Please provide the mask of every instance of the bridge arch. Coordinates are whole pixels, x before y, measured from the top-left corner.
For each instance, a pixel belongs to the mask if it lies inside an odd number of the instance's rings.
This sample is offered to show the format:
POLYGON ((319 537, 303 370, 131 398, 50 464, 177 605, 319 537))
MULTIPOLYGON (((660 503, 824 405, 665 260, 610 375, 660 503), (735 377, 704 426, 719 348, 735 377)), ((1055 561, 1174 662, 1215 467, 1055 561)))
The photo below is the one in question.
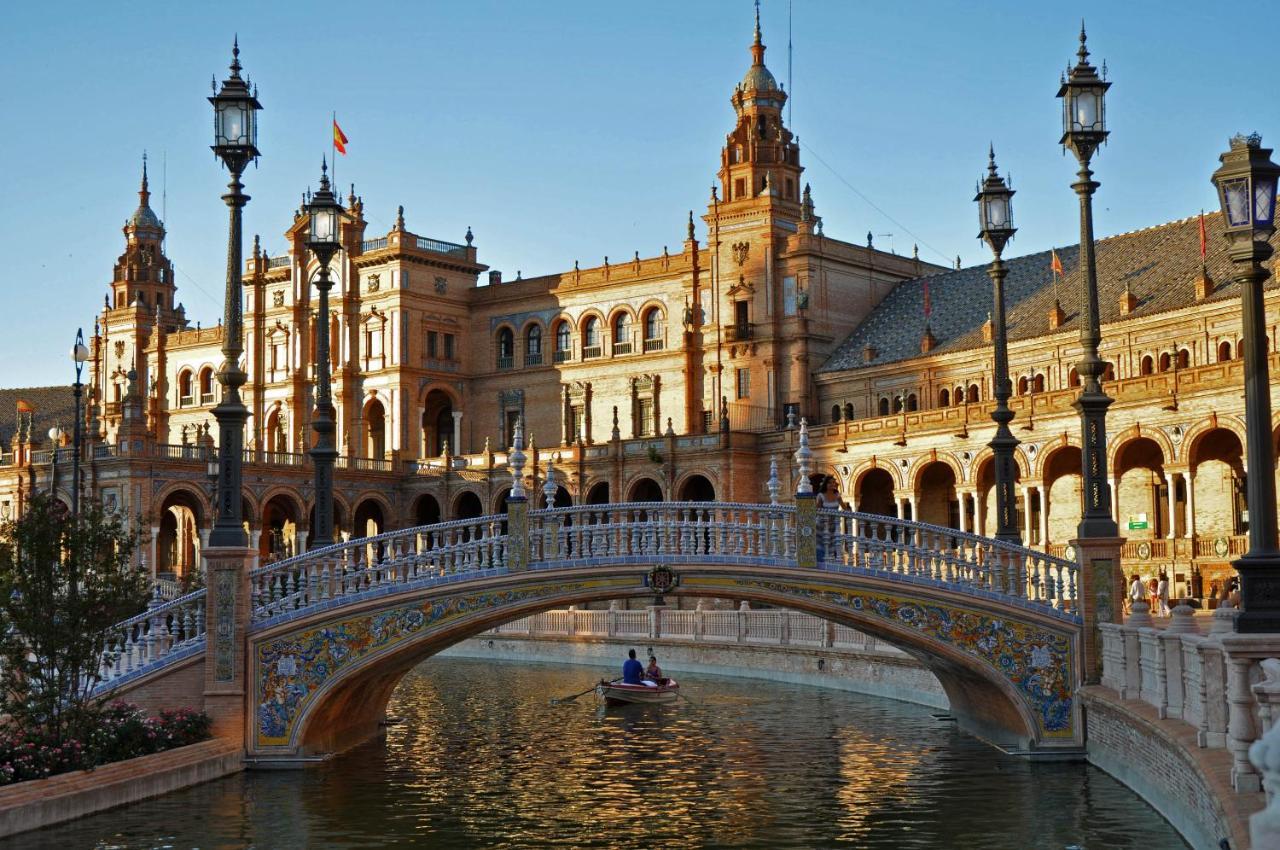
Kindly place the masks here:
MULTIPOLYGON (((453 644, 505 622, 551 608, 602 600, 652 596, 641 580, 648 565, 632 564, 592 570, 590 576, 563 570, 513 574, 456 586, 438 586, 381 600, 359 612, 328 613, 271 626, 251 638, 253 700, 251 748, 258 757, 295 757, 340 751, 376 734, 390 695, 403 676, 417 664, 453 644)), ((737 598, 802 611, 855 628, 904 649, 923 663, 941 682, 956 717, 969 730, 1000 745, 1017 748, 1078 746, 1080 727, 1073 671, 1079 646, 1072 625, 1024 611, 1011 619, 1008 611, 973 598, 958 606, 945 592, 897 587, 883 580, 798 571, 745 567, 683 566, 678 594, 737 598)))

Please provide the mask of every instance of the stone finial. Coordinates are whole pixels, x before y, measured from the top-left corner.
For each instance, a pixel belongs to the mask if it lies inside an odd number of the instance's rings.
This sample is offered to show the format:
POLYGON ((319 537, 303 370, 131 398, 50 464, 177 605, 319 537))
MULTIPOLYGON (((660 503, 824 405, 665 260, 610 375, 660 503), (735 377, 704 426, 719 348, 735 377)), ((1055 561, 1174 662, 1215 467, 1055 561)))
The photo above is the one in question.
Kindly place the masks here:
POLYGON ((448 439, 445 439, 442 443, 442 450, 441 455, 447 459, 450 455, 450 445, 448 439))
POLYGON ((1213 611, 1211 624, 1209 632, 1210 635, 1229 634, 1235 632, 1235 621, 1240 611, 1224 601, 1213 611))
POLYGON ((401 204, 397 209, 397 215, 395 225, 395 230, 400 231, 405 231, 404 208, 401 204))
POLYGON ((779 504, 779 496, 781 485, 778 476, 778 463, 776 458, 772 458, 770 465, 770 476, 767 483, 767 489, 770 499, 770 504, 775 505, 779 504))
POLYGON ((550 509, 554 508, 555 498, 557 487, 555 483, 553 463, 549 457, 548 461, 546 475, 542 489, 546 508, 550 509))
POLYGON ((1136 628, 1147 627, 1153 627, 1153 622, 1149 610, 1150 608, 1149 603, 1143 599, 1139 599, 1132 602, 1131 612, 1127 621, 1126 625, 1136 628))
POLYGON ((524 429, 521 417, 517 417, 514 429, 513 440, 513 445, 509 458, 513 483, 510 498, 525 498, 523 483, 523 471, 526 458, 524 451, 524 429))
POLYGON ((611 440, 616 441, 620 440, 620 433, 618 413, 618 408, 615 404, 612 409, 612 417, 611 440))
POLYGON ((667 426, 664 436, 675 436, 673 425, 673 421, 672 417, 667 417, 667 426))
POLYGON ((798 467, 799 479, 797 495, 811 495, 813 491, 812 484, 809 477, 811 473, 813 453, 809 444, 807 418, 801 418, 799 428, 799 447, 795 453, 795 459, 798 467))
POLYGON ((691 242, 695 240, 695 229, 693 216, 693 212, 691 209, 688 213, 687 232, 686 240, 691 242))
POLYGON ((474 240, 474 236, 471 227, 468 225, 464 238, 465 242, 468 247, 472 246, 474 240))
POLYGON ((1165 631, 1169 634, 1199 634, 1200 630, 1194 618, 1194 610, 1183 600, 1172 609, 1170 622, 1165 631))

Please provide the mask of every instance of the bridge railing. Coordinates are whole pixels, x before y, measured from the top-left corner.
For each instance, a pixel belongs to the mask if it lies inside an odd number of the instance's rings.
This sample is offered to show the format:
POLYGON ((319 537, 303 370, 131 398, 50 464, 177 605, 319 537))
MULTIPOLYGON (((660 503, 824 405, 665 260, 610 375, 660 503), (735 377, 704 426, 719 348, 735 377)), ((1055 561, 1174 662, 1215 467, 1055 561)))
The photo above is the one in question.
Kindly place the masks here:
POLYGON ((507 516, 495 515, 412 528, 354 540, 315 550, 256 568, 250 573, 251 621, 259 621, 290 611, 299 610, 337 598, 353 596, 380 587, 507 566, 508 556, 507 516))
POLYGON ((588 559, 597 560, 643 558, 758 558, 782 561, 796 558, 795 507, 787 505, 695 502, 653 502, 588 505, 533 511, 529 515, 530 563, 588 559))
POLYGON ((865 513, 819 510, 817 528, 818 559, 822 565, 838 565, 964 586, 1022 600, 1063 611, 1075 611, 1078 594, 1078 564, 1028 548, 940 526, 865 513))
POLYGON ((110 628, 105 635, 103 659, 98 690, 115 681, 187 648, 203 647, 206 629, 205 610, 206 591, 201 589, 165 602, 157 591, 147 610, 110 628))

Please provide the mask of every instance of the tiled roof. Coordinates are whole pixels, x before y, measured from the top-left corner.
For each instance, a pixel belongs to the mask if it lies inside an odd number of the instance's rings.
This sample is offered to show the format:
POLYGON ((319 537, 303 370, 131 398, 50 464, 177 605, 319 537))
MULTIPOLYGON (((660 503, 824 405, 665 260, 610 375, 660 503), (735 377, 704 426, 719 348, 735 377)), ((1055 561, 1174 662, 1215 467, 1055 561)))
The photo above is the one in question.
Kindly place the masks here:
POLYGON ((9 451, 16 428, 18 400, 25 401, 34 408, 33 421, 33 433, 41 444, 48 444, 48 431, 55 423, 64 431, 70 433, 74 426, 74 396, 70 385, 59 386, 0 389, 0 450, 9 451))
MULTIPOLYGON (((983 347, 982 328, 992 308, 991 284, 987 264, 900 282, 844 341, 818 371, 826 373, 876 366, 921 356, 920 343, 925 330, 924 293, 927 282, 931 307, 929 326, 937 342, 929 355, 983 347), (878 352, 872 362, 864 362, 864 349, 869 344, 878 352)), ((1195 305, 1195 286, 1201 271, 1199 215, 1096 241, 1100 321, 1104 324, 1168 311, 1195 305), (1120 315, 1120 301, 1126 285, 1137 299, 1137 308, 1126 317, 1120 315)), ((1055 298, 1050 251, 1007 260, 1008 274, 1005 284, 1008 336, 1012 342, 1050 333, 1048 316, 1055 298)), ((1229 280, 1231 266, 1221 225, 1221 212, 1204 215, 1207 240, 1206 269, 1216 288, 1208 302, 1239 298, 1239 286, 1229 280)), ((1067 318, 1057 331, 1079 331, 1081 285, 1076 244, 1056 249, 1065 270, 1055 289, 1067 318)), ((1267 289, 1280 285, 1273 275, 1267 289)), ((1279 233, 1272 242, 1280 250, 1279 233)))

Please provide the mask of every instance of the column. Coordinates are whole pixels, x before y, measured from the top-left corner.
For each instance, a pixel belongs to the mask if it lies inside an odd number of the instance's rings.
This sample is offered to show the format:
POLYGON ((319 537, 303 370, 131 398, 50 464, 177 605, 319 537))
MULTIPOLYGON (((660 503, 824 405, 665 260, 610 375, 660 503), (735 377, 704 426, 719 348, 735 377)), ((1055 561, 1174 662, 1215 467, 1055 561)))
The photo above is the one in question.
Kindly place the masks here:
POLYGON ((1108 479, 1108 485, 1110 492, 1110 497, 1113 521, 1119 523, 1118 486, 1118 477, 1112 477, 1108 479))
POLYGON ((963 492, 958 492, 959 520, 959 530, 962 532, 968 532, 968 494, 963 492))
POLYGON ((986 533, 986 502, 985 493, 978 489, 974 494, 974 533, 984 537, 986 533))
POLYGON ((897 518, 901 520, 905 518, 905 510, 904 512, 905 499, 901 497, 895 497, 895 505, 897 518))
POLYGON ((914 493, 908 497, 908 502, 910 509, 910 517, 911 521, 919 522, 917 497, 914 493))
POLYGON ((1167 472, 1167 487, 1168 521, 1169 526, 1167 536, 1171 540, 1176 537, 1177 516, 1176 509, 1176 484, 1179 473, 1173 472, 1167 472))
POLYGON ((1024 508, 1024 520, 1023 541, 1024 545, 1030 546, 1032 541, 1032 503, 1031 492, 1032 488, 1028 485, 1024 485, 1022 489, 1024 508))
POLYGON ((150 562, 149 567, 150 577, 153 579, 157 576, 159 564, 159 550, 160 544, 159 537, 160 527, 157 525, 150 527, 150 538, 148 547, 150 554, 150 562))
POLYGON ((1194 500, 1194 474, 1189 471, 1184 474, 1185 484, 1185 495, 1183 519, 1184 534, 1191 542, 1191 553, 1194 558, 1195 523, 1194 500))
POLYGON ((427 433, 423 423, 425 412, 425 405, 418 405, 416 409, 417 421, 418 442, 419 446, 417 457, 425 459, 430 456, 427 433))
POLYGON ((453 430, 451 446, 452 454, 456 456, 463 453, 461 435, 461 422, 463 415, 463 411, 452 411, 453 423, 453 430))
POLYGON ((1039 519, 1040 541, 1040 546, 1047 550, 1049 545, 1048 522, 1048 491, 1043 482, 1041 486, 1037 488, 1038 502, 1040 515, 1039 519))

